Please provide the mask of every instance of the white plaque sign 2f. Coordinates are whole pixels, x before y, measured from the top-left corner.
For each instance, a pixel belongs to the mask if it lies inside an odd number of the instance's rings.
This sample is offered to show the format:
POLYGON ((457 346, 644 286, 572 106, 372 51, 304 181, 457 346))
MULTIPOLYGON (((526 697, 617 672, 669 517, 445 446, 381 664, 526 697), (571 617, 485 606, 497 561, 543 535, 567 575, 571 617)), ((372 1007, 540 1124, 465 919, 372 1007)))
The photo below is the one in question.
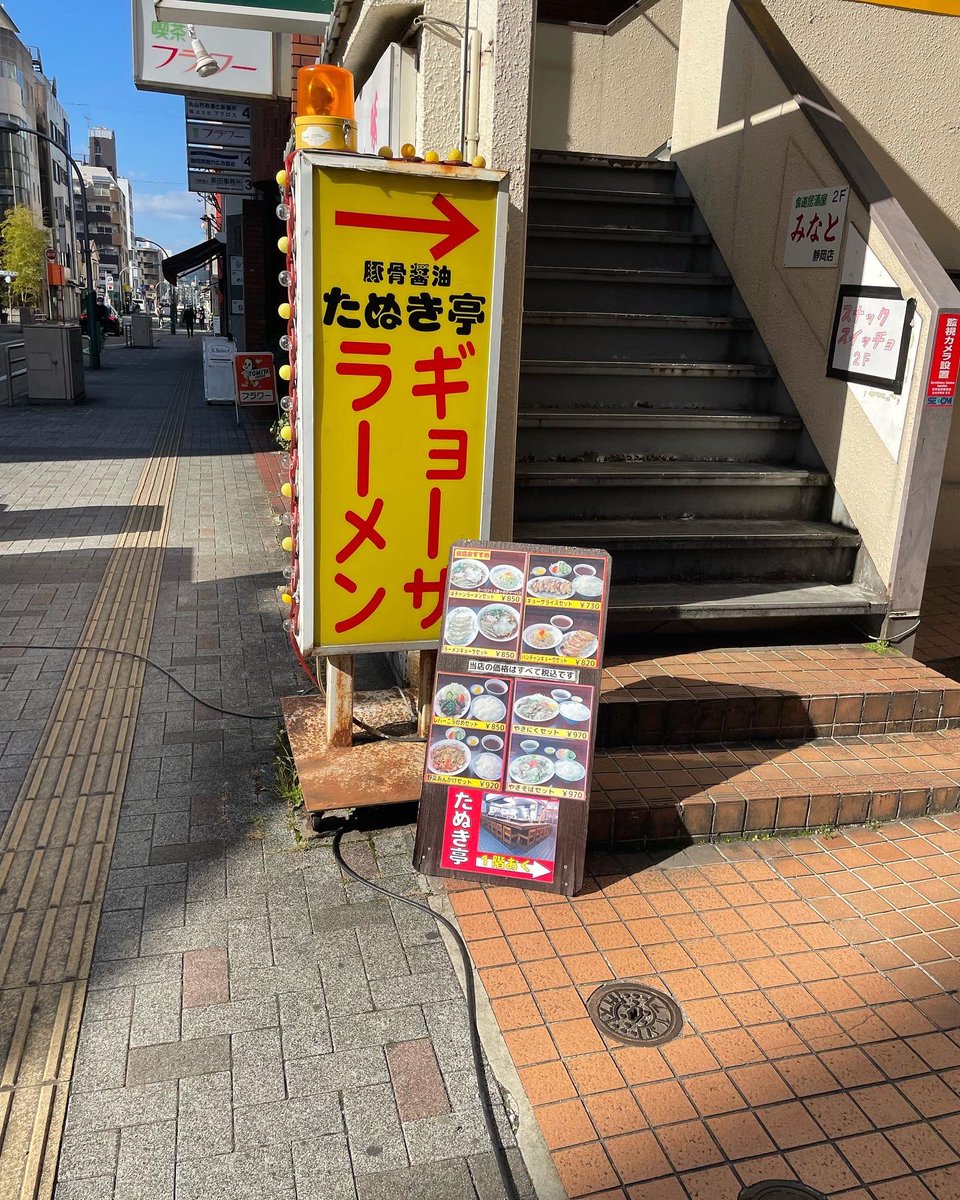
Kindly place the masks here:
POLYGON ((849 189, 846 185, 817 187, 794 194, 787 217, 784 253, 784 266, 790 268, 839 267, 849 189))

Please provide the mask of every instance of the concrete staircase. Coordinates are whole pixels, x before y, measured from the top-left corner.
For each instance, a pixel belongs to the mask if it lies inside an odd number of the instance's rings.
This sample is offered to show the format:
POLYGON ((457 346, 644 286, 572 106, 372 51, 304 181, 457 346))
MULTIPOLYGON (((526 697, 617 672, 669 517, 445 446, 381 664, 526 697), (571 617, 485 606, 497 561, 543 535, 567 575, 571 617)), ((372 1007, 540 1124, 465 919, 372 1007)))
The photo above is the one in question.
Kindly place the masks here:
POLYGON ((864 582, 871 574, 856 530, 833 522, 835 490, 673 162, 539 151, 532 158, 516 483, 515 539, 527 542, 600 546, 614 555, 611 630, 627 630, 670 619, 829 617, 862 618, 885 611, 885 596, 864 582))

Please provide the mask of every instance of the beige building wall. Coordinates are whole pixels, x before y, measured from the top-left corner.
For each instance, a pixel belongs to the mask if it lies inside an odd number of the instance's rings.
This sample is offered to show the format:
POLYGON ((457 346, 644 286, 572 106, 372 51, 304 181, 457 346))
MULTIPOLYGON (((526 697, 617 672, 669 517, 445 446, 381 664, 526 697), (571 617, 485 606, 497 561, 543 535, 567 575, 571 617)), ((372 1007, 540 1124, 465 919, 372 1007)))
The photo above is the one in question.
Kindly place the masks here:
MULTIPOLYGON (((957 181, 957 165, 960 160, 960 118, 956 107, 960 89, 960 21, 956 18, 832 0, 765 0, 765 5, 835 105, 850 130, 947 271, 960 271, 960 186, 957 181)), ((934 545, 939 548, 960 548, 960 421, 955 421, 948 447, 934 545)))
POLYGON ((672 123, 682 0, 660 0, 611 32, 591 27, 537 23, 531 125, 531 144, 538 148, 639 156, 650 155, 670 138, 672 123))
MULTIPOLYGON (((785 268, 784 250, 793 193, 807 188, 836 186, 848 182, 786 88, 736 9, 726 0, 684 0, 673 152, 808 430, 834 481, 844 508, 859 531, 884 584, 897 579, 902 552, 904 502, 915 472, 918 422, 923 413, 918 372, 914 374, 897 458, 888 450, 855 394, 841 381, 824 376, 838 280, 837 270, 785 268)), ((923 324, 916 361, 921 365, 932 322, 924 297, 857 197, 851 193, 846 220, 860 234, 906 296, 916 299, 923 324)), ((936 495, 937 478, 928 475, 927 489, 936 495)), ((936 267, 947 293, 956 295, 936 267)))
POLYGON ((960 156, 960 118, 957 107, 960 90, 960 23, 959 19, 866 4, 840 3, 835 0, 764 0, 765 6, 831 99, 847 126, 946 269, 960 271, 960 188, 957 183, 957 163, 960 156))

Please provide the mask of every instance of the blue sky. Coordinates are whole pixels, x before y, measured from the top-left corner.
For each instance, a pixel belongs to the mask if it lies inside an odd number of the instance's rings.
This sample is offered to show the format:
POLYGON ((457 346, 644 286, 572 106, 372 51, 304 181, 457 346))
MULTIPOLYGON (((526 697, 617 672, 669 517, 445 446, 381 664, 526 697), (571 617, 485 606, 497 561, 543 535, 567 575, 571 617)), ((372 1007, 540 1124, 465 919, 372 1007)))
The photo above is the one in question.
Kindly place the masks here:
POLYGON ((86 5, 78 0, 2 0, 7 13, 18 26, 23 43, 40 49, 45 75, 57 78, 59 98, 70 117, 74 157, 80 158, 86 153, 87 131, 92 124, 116 129, 120 171, 133 182, 136 233, 158 240, 172 253, 203 240, 200 199, 186 190, 183 97, 135 90, 133 82, 129 0, 101 0, 86 5))

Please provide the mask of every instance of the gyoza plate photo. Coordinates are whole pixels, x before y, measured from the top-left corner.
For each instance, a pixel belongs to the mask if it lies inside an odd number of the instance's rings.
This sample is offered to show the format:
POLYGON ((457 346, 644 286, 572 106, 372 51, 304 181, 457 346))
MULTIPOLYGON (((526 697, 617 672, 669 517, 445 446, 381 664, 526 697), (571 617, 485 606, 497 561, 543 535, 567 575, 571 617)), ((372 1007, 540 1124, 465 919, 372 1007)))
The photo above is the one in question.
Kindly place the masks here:
POLYGON ((464 606, 460 606, 450 610, 447 615, 444 628, 444 640, 446 644, 454 646, 468 646, 476 639, 478 631, 478 615, 471 609, 464 606))

